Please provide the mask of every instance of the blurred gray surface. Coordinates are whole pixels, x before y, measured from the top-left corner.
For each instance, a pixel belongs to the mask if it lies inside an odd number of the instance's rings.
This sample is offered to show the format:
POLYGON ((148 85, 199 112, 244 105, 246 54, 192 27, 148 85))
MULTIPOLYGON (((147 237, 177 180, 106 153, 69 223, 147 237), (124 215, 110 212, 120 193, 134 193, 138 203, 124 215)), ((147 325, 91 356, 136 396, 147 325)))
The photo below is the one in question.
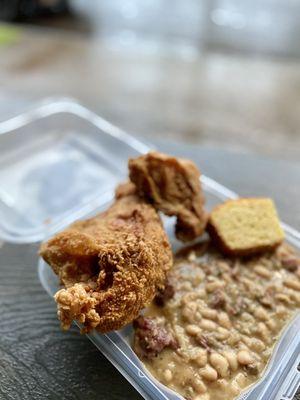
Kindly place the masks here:
MULTIPOLYGON (((0 289, 0 311, 2 319, 0 326, 0 398, 4 400, 61 399, 75 400, 124 399, 142 399, 135 391, 90 342, 73 327, 69 332, 64 333, 60 331, 54 303, 43 290, 37 277, 37 245, 15 245, 2 243, 0 250, 0 266, 1 270, 0 289)), ((295 162, 282 162, 255 156, 205 148, 156 142, 156 146, 161 150, 193 159, 204 173, 216 179, 243 195, 268 195, 274 197, 278 206, 282 219, 300 230, 300 165, 295 162)))
POLYGON ((25 102, 36 101, 47 96, 72 96, 102 116, 131 133, 141 135, 150 140, 163 137, 171 141, 219 147, 241 151, 250 151, 265 155, 271 155, 288 160, 300 160, 300 58, 264 56, 253 53, 245 54, 222 51, 211 46, 202 48, 198 46, 180 45, 180 23, 178 27, 178 38, 174 32, 175 43, 162 33, 153 43, 146 40, 145 35, 134 35, 125 30, 125 40, 121 40, 121 33, 117 40, 109 40, 104 36, 94 36, 49 29, 45 30, 35 27, 21 26, 16 41, 8 45, 0 45, 0 102, 15 112, 21 98, 25 102))

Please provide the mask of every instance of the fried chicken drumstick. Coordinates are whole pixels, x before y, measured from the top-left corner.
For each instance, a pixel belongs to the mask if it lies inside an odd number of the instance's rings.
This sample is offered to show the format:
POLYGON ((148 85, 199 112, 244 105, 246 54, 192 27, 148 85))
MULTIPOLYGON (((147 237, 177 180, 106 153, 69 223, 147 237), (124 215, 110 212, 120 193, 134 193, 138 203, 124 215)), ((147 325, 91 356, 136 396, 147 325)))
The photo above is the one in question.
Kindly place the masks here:
MULTIPOLYGON (((190 241, 201 235, 205 229, 207 221, 207 217, 203 207, 204 205, 204 198, 199 181, 200 173, 195 164, 189 160, 177 158, 156 152, 152 152, 134 159, 129 159, 129 176, 131 181, 136 186, 137 194, 153 205, 157 210, 161 211, 167 215, 177 217, 177 221, 175 229, 176 237, 183 241, 190 241)), ((125 191, 133 190, 132 184, 121 188, 125 191)))
POLYGON ((98 332, 106 332, 119 329, 132 321, 138 316, 141 309, 151 302, 155 295, 157 290, 163 288, 167 272, 172 264, 172 253, 168 239, 164 231, 159 217, 154 208, 140 200, 137 196, 128 194, 119 198, 108 210, 93 218, 72 224, 69 228, 53 237, 41 247, 40 254, 59 277, 65 288, 58 291, 54 296, 58 306, 58 314, 63 329, 68 329, 74 319, 83 324, 82 332, 87 332, 95 328, 98 332))

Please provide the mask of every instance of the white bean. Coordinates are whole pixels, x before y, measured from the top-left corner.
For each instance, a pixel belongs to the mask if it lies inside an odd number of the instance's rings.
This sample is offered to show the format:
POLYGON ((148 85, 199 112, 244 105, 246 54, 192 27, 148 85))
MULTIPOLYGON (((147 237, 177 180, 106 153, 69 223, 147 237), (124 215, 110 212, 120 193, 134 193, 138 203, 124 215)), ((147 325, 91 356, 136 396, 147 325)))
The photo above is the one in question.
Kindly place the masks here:
POLYGON ((281 318, 285 318, 287 316, 288 312, 286 308, 282 305, 279 305, 276 309, 276 316, 280 318, 281 320, 281 318))
POLYGON ((203 381, 198 378, 197 378, 193 381, 192 385, 196 392, 200 394, 202 394, 206 392, 207 390, 206 386, 203 382, 203 381))
POLYGON ((223 288, 224 286, 224 282, 218 281, 213 281, 215 282, 210 282, 206 284, 206 289, 208 293, 210 293, 216 290, 217 289, 223 288))
POLYGON ((222 341, 228 339, 230 335, 230 331, 222 327, 218 327, 217 330, 216 334, 216 338, 222 341))
POLYGON ((209 381, 216 381, 218 377, 217 371, 209 365, 206 365, 205 367, 199 370, 199 374, 205 379, 209 381))
POLYGON ((223 273, 222 275, 222 279, 227 283, 233 282, 232 281, 232 277, 228 274, 230 273, 223 273))
POLYGON ((243 312, 241 315, 241 319, 244 321, 249 322, 254 322, 255 320, 253 316, 247 312, 243 312))
POLYGON ((230 333, 230 335, 228 339, 228 343, 230 346, 234 346, 239 342, 241 338, 239 333, 235 331, 234 331, 230 333))
POLYGON ((292 301, 293 300, 298 306, 300 303, 300 294, 298 293, 291 293, 290 297, 292 301))
POLYGON ((191 282, 187 282, 189 281, 185 282, 184 282, 179 285, 180 289, 187 291, 191 291, 192 290, 192 286, 191 282))
POLYGON ((188 293, 183 296, 182 295, 181 301, 181 305, 188 305, 186 306, 197 308, 197 304, 194 300, 198 299, 197 298, 197 293, 193 292, 192 293, 188 293))
POLYGON ((165 380, 167 383, 171 382, 171 381, 173 377, 173 375, 171 371, 172 370, 166 369, 163 374, 163 376, 165 380))
POLYGON ((224 354, 229 364, 230 368, 232 371, 236 371, 238 368, 238 363, 236 354, 232 351, 225 351, 224 354))
POLYGON ((193 322, 194 318, 195 313, 196 315, 197 307, 198 307, 196 302, 191 302, 185 305, 184 306, 182 311, 182 315, 187 321, 192 322, 193 322))
POLYGON ((258 265, 254 267, 254 271, 260 276, 264 278, 270 278, 272 276, 271 271, 264 267, 265 266, 258 265))
POLYGON ((275 295, 275 299, 287 304, 290 304, 291 301, 289 296, 283 293, 279 293, 275 295))
POLYGON ((252 339, 251 338, 247 336, 243 336, 242 339, 243 343, 247 344, 246 345, 246 346, 251 347, 252 341, 252 339))
POLYGON ((217 325, 216 327, 215 321, 214 323, 213 321, 206 319, 202 319, 199 324, 201 328, 206 329, 204 330, 212 331, 216 330, 217 325))
POLYGON ((192 251, 188 256, 188 260, 192 262, 195 261, 196 261, 196 255, 194 251, 192 251))
POLYGON ((238 362, 242 365, 248 365, 252 363, 253 362, 253 358, 250 353, 246 350, 242 350, 238 352, 237 357, 238 362))
POLYGON ((266 324, 268 328, 272 331, 275 331, 277 327, 277 326, 274 320, 272 319, 268 319, 270 320, 266 321, 266 324))
POLYGON ((231 269, 231 267, 224 261, 218 261, 217 264, 221 270, 222 269, 224 271, 230 271, 231 269))
POLYGON ((265 340, 267 341, 269 338, 269 332, 266 325, 262 322, 259 322, 257 326, 257 330, 256 330, 259 335, 265 340))
POLYGON ((253 339, 250 339, 249 346, 250 348, 257 352, 261 352, 266 349, 264 348, 266 347, 264 343, 259 339, 255 338, 251 338, 253 339))
POLYGON ((207 363, 208 358, 207 357, 207 350, 203 349, 200 349, 198 353, 197 351, 197 355, 194 359, 194 360, 199 367, 204 367, 207 363))
POLYGON ((300 290, 300 282, 298 280, 294 279, 287 279, 283 282, 285 286, 291 289, 296 290, 300 290))
POLYGON ((212 309, 206 308, 202 309, 200 309, 200 313, 201 313, 203 317, 208 319, 215 320, 217 317, 217 311, 212 309))
POLYGON ((186 333, 192 336, 195 336, 201 332, 201 330, 197 325, 189 324, 191 325, 187 325, 185 328, 186 333))
POLYGON ((219 324, 225 328, 230 329, 232 325, 230 320, 228 316, 225 312, 220 312, 218 315, 218 320, 219 324))
POLYGON ((222 354, 217 353, 213 353, 210 357, 210 361, 212 365, 217 371, 219 375, 223 378, 227 376, 229 371, 229 364, 226 358, 221 355, 222 354))
POLYGON ((202 299, 206 297, 206 293, 205 289, 202 288, 197 290, 198 298, 202 299))
POLYGON ((269 319, 269 315, 268 314, 262 307, 258 307, 255 311, 254 313, 255 317, 261 320, 265 321, 269 319))

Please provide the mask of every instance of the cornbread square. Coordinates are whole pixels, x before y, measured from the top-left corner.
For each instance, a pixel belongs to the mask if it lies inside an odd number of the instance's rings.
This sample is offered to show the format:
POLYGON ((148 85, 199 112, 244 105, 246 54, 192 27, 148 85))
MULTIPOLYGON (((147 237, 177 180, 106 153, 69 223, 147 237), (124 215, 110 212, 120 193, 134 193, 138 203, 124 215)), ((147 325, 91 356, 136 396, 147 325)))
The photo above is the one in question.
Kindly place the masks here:
POLYGON ((284 233, 280 225, 276 209, 272 200, 268 198, 240 198, 240 199, 228 201, 214 208, 210 215, 208 225, 208 231, 212 239, 220 249, 220 250, 229 255, 249 255, 273 249, 283 241, 284 237, 284 233))

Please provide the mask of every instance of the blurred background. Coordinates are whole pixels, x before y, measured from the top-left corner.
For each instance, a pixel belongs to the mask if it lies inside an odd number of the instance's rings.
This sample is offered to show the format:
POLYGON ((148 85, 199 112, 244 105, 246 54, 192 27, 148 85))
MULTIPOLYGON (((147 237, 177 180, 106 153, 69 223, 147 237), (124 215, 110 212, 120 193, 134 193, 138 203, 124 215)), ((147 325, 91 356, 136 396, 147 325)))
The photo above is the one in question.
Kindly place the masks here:
POLYGON ((51 96, 71 96, 134 135, 144 136, 149 141, 153 138, 229 149, 241 152, 254 152, 290 160, 300 160, 300 2, 296 0, 68 0, 0 0, 0 119, 4 119, 40 99, 51 96))

